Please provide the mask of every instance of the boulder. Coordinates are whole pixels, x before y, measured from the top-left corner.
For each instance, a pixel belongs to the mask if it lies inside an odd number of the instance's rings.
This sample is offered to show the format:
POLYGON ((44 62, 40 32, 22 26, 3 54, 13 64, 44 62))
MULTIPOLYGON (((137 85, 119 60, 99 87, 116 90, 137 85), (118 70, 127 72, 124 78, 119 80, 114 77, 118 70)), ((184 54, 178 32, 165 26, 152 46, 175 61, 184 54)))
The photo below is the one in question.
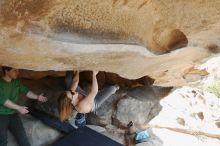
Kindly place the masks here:
POLYGON ((188 69, 200 64, 202 60, 213 55, 213 53, 218 53, 219 47, 219 9, 220 5, 218 0, 208 1, 182 1, 166 0, 162 1, 158 0, 150 1, 123 0, 103 1, 98 0, 90 1, 66 0, 62 1, 58 0, 15 0, 11 1, 5 0, 1 0, 0 5, 0 65, 6 65, 18 68, 40 71, 63 71, 75 69, 84 70, 97 70, 115 73, 125 78, 132 79, 137 79, 147 75, 155 80, 155 85, 172 86, 186 85, 190 79, 184 79, 183 77, 188 69))
MULTIPOLYGON (((50 144, 53 142, 54 142, 63 136, 60 132, 44 124, 39 120, 29 115, 23 115, 25 116, 21 116, 22 121, 28 138, 31 145, 32 146, 42 146, 50 144)), ((8 140, 8 146, 17 146, 17 142, 16 141, 12 135, 13 134, 9 133, 8 140)))
POLYGON ((154 86, 140 86, 142 87, 137 87, 128 89, 127 92, 127 98, 121 98, 117 104, 117 107, 114 113, 114 121, 117 126, 122 127, 126 127, 129 122, 131 121, 137 125, 143 125, 147 123, 153 118, 158 115, 161 109, 161 107, 159 103, 160 99, 169 93, 172 88, 171 87, 167 88, 158 87, 154 86))
POLYGON ((138 124, 143 124, 149 122, 151 119, 148 118, 151 117, 150 113, 154 106, 159 106, 152 101, 146 101, 144 102, 137 99, 131 98, 133 97, 129 97, 126 99, 121 99, 117 105, 117 109, 115 114, 115 118, 119 123, 119 127, 126 127, 127 124, 131 121, 138 124))

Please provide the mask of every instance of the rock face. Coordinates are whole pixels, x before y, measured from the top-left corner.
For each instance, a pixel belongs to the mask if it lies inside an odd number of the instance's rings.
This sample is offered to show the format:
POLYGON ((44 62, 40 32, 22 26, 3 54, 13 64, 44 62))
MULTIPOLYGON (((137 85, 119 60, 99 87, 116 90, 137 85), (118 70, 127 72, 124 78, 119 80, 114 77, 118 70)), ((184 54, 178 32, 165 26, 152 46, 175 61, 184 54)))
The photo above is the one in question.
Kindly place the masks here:
POLYGON ((158 125, 166 127, 170 127, 181 128, 197 130, 209 133, 218 134, 220 134, 220 130, 216 124, 217 121, 219 121, 220 107, 219 103, 220 99, 215 96, 214 95, 202 90, 197 88, 184 87, 174 91, 174 92, 160 101, 160 103, 163 108, 158 116, 153 119, 150 123, 151 124, 158 125), (163 120, 166 119, 165 121, 163 120))
POLYGON ((104 1, 98 0, 89 1, 67 0, 10 0, 1 0, 0 5, 0 64, 26 69, 41 71, 52 70, 59 71, 75 69, 86 70, 98 70, 116 73, 123 77, 131 79, 136 79, 147 75, 157 80, 155 84, 167 86, 176 86, 188 83, 183 77, 186 73, 203 59, 219 51, 219 13, 220 3, 218 0, 208 1, 203 1, 143 0, 139 1, 133 0, 108 0, 104 1), (163 55, 156 55, 152 53, 162 54, 167 53, 163 55), (172 51, 178 48, 181 50, 172 51))
MULTIPOLYGON (((155 105, 156 104, 151 101, 147 102, 143 102, 132 98, 130 98, 126 99, 120 100, 118 104, 117 105, 116 118, 124 128, 130 121, 132 121, 136 123, 145 123, 150 122, 147 120, 150 120, 149 117, 151 109, 155 106, 155 105)), ((159 106, 157 105, 158 107, 156 108, 159 108, 159 106)))
POLYGON ((127 93, 127 97, 120 100, 117 104, 117 108, 114 115, 115 123, 113 123, 117 125, 120 127, 126 127, 129 122, 131 121, 134 123, 142 125, 149 122, 152 118, 153 118, 160 112, 161 108, 159 101, 161 97, 165 96, 165 92, 166 93, 168 94, 171 88, 162 88, 151 86, 141 86, 143 87, 138 87, 130 89, 128 89, 127 93))
POLYGON ((200 135, 198 131, 207 133, 212 134, 220 134, 219 126, 215 124, 219 119, 219 99, 215 96, 207 92, 200 90, 202 89, 187 87, 176 89, 169 95, 161 100, 160 102, 162 109, 158 115, 148 123, 152 126, 148 130, 150 137, 148 141, 143 143, 137 144, 137 146, 176 146, 174 145, 183 146, 187 145, 200 146, 204 146, 209 145, 218 146, 220 143, 219 139, 209 137, 204 135, 200 135), (188 130, 188 134, 182 132, 169 129, 170 128, 179 128, 184 130, 188 130), (151 125, 156 125, 164 128, 156 128, 151 125))

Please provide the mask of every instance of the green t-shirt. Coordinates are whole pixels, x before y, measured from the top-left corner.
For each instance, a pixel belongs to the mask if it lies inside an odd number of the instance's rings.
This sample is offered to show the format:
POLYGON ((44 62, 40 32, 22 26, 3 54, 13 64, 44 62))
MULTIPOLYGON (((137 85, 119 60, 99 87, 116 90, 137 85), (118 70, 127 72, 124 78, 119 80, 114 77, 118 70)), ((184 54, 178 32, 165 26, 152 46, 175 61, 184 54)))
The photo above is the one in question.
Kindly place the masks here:
POLYGON ((7 115, 15 113, 15 110, 11 109, 8 108, 4 106, 4 102, 5 104, 6 100, 9 100, 13 102, 16 102, 17 99, 19 94, 27 95, 26 94, 28 93, 29 89, 21 84, 19 80, 15 79, 17 80, 13 80, 10 82, 8 82, 4 80, 1 77, 0 80, 0 115, 7 115))

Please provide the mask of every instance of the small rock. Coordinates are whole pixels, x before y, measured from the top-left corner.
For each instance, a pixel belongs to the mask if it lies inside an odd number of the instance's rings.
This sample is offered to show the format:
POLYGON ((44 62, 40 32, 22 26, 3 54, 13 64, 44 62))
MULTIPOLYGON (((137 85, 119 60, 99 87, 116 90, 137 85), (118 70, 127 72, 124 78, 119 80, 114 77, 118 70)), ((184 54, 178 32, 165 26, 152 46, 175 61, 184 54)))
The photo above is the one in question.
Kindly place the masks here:
POLYGON ((215 123, 218 128, 220 128, 220 121, 219 121, 215 123))
POLYGON ((176 120, 178 124, 179 123, 181 125, 185 126, 185 120, 183 118, 179 118, 179 116, 176 120))

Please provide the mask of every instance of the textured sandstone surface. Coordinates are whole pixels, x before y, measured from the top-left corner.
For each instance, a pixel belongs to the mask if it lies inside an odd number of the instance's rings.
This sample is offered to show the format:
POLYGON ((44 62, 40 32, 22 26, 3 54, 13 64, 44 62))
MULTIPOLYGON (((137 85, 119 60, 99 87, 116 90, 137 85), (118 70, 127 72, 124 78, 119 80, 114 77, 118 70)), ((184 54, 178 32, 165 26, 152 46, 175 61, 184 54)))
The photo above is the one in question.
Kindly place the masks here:
POLYGON ((156 79, 155 84, 166 86, 178 86, 186 84, 188 80, 185 79, 185 75, 188 74, 193 67, 199 64, 206 58, 219 51, 219 35, 220 1, 216 0, 211 1, 207 0, 184 1, 180 0, 175 1, 171 0, 110 0, 100 1, 102 0, 37 0, 0 0, 0 64, 26 69, 38 71, 46 71, 50 70, 61 71, 73 69, 90 70, 98 70, 116 73, 123 77, 131 79, 136 79, 146 75, 156 79), (178 48, 178 50, 172 51, 178 48))

